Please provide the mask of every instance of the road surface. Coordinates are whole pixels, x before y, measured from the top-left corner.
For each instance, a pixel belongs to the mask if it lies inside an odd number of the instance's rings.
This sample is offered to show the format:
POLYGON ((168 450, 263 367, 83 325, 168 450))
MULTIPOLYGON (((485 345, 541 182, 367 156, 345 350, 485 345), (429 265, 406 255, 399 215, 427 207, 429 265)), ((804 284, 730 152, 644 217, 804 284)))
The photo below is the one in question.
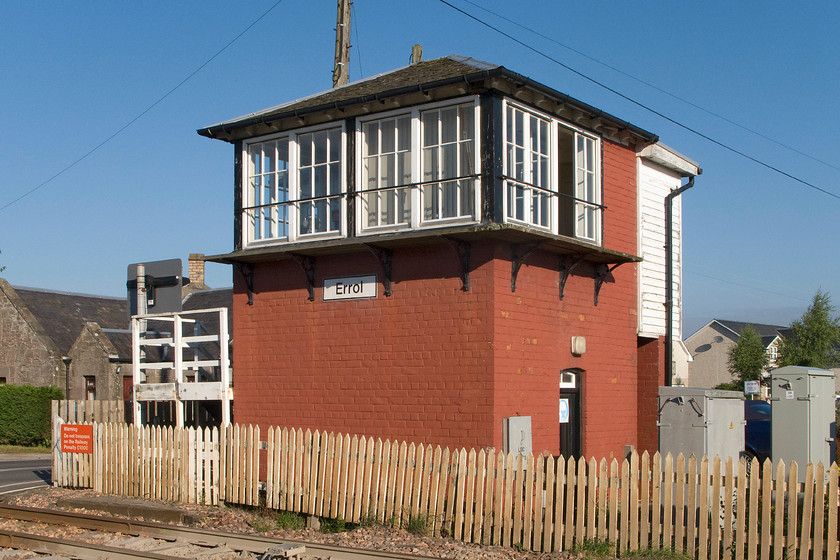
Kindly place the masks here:
POLYGON ((51 459, 43 455, 0 455, 0 498, 19 492, 51 485, 51 459))

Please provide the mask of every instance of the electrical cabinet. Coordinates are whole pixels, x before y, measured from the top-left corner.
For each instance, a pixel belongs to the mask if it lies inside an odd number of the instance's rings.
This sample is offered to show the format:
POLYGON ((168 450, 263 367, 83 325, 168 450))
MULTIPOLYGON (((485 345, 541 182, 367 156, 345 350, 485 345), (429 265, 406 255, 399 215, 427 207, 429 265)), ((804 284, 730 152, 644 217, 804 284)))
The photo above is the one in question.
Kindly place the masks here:
POLYGON ((827 370, 795 366, 787 366, 771 371, 772 457, 774 464, 783 459, 788 466, 793 459, 797 462, 799 479, 804 481, 805 467, 810 462, 815 465, 820 461, 828 470, 835 457, 835 387, 834 372, 827 370))
POLYGON ((744 398, 741 392, 684 387, 659 387, 659 451, 664 456, 669 452, 675 457, 681 452, 686 458, 694 454, 698 459, 705 455, 711 459, 718 455, 723 462, 730 457, 736 462, 744 448, 744 398))

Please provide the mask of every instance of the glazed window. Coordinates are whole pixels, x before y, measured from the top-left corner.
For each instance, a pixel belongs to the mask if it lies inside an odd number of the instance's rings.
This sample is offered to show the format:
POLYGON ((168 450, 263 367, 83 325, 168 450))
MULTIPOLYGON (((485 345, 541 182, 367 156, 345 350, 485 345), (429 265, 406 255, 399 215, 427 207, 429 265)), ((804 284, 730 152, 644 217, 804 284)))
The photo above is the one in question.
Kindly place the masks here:
POLYGON ((282 138, 275 140, 251 144, 248 149, 247 206, 244 211, 245 220, 248 224, 249 241, 273 239, 284 239, 288 237, 289 189, 288 169, 289 165, 289 138, 282 138))
POLYGON ((506 159, 508 174, 507 205, 507 215, 509 219, 544 228, 550 228, 550 210, 552 190, 549 165, 550 157, 550 121, 544 119, 515 107, 508 105, 506 117, 506 159))
POLYGON ((364 228, 405 225, 410 222, 411 206, 412 160, 411 147, 411 115, 401 115, 391 118, 366 122, 362 125, 363 137, 362 189, 366 191, 362 195, 364 228))
POLYGON ((475 109, 473 103, 457 106, 425 111, 421 114, 423 183, 422 194, 423 212, 422 221, 429 221, 458 218, 472 217, 475 211, 475 140, 475 109))
POLYGON ((359 162, 357 217, 361 233, 371 233, 384 229, 399 229, 437 227, 454 223, 477 221, 476 209, 478 205, 476 142, 477 105, 474 99, 467 102, 443 104, 388 114, 383 117, 361 121, 358 128, 359 162))
POLYGON ((599 144, 597 140, 573 130, 560 126, 557 135, 558 140, 559 224, 558 233, 595 242, 600 242, 601 219, 602 211, 598 159, 599 144))
POLYGON ((341 183, 341 129, 333 129, 298 135, 297 142, 299 153, 298 178, 299 202, 297 206, 299 213, 299 235, 339 232, 341 221, 340 215, 342 194, 341 183))
POLYGON ((269 241, 295 241, 301 238, 340 235, 344 222, 343 135, 341 127, 301 132, 248 143, 245 148, 247 161, 244 180, 242 217, 246 244, 254 244, 269 241))
POLYGON ((95 376, 84 376, 86 400, 96 400, 96 389, 95 376))
POLYGON ((557 120, 507 102, 504 114, 505 148, 504 177, 506 186, 505 215, 507 221, 548 230, 554 233, 600 243, 602 205, 599 169, 599 156, 600 144, 598 140, 557 120))

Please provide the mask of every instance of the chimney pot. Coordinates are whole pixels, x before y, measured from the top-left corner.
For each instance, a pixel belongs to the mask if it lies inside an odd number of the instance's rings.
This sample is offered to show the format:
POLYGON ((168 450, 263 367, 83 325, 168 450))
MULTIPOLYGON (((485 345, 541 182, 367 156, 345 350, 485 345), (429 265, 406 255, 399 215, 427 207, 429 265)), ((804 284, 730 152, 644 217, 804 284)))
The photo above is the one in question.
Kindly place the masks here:
POLYGON ((411 62, 413 65, 422 61, 422 52, 423 50, 421 44, 416 44, 412 47, 411 62))

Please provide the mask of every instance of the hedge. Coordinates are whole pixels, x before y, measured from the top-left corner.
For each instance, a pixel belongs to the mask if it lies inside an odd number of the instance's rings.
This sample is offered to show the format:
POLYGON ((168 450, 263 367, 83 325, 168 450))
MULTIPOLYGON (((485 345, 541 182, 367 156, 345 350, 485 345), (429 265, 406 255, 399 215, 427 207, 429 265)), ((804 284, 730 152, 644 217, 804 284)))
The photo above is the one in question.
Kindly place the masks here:
POLYGON ((63 399, 63 393, 58 387, 37 387, 26 385, 0 385, 0 444, 6 444, 26 446, 49 445, 51 438, 51 401, 63 399))

